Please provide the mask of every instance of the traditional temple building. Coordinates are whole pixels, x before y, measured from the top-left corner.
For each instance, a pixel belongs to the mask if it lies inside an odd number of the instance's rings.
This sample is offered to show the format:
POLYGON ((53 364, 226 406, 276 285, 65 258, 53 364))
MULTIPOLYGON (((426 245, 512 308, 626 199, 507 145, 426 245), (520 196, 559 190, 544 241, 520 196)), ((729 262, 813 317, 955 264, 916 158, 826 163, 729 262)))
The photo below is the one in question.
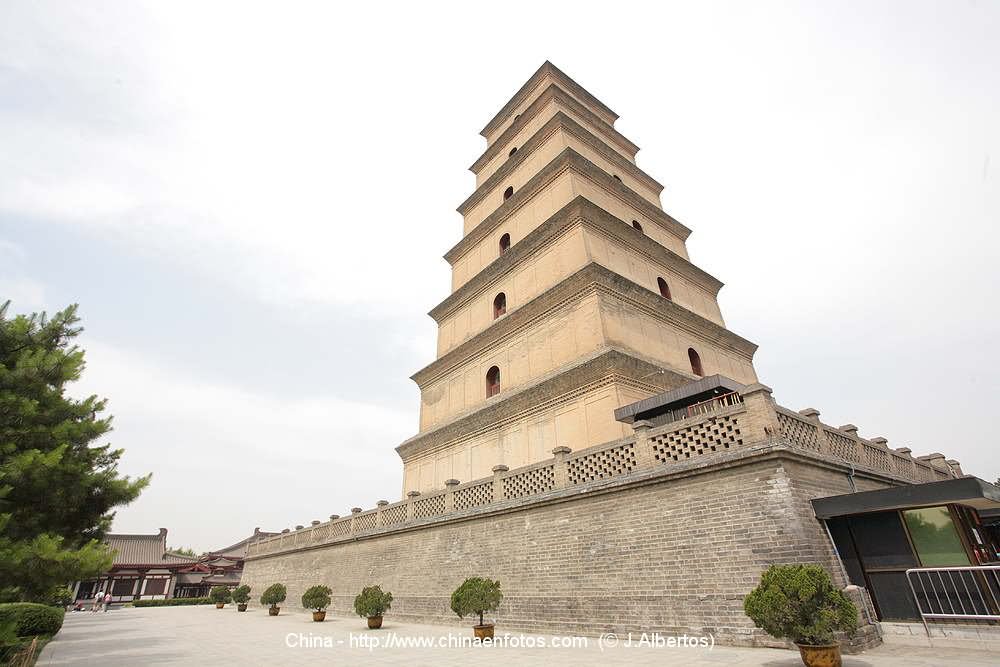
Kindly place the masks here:
POLYGON ((333 588, 332 612, 348 613, 359 589, 377 583, 394 593, 393 615, 415 621, 453 622, 448 596, 467 575, 500 579, 505 599, 496 619, 508 629, 589 633, 642 631, 707 634, 726 644, 773 643, 746 618, 741 602, 771 563, 819 563, 864 611, 859 645, 876 640, 873 619, 936 619, 958 607, 1000 620, 995 594, 1000 588, 1000 544, 995 527, 1000 489, 962 472, 959 462, 939 453, 917 456, 882 437, 864 437, 858 426, 824 424, 817 409, 790 410, 778 404, 753 367, 756 345, 728 329, 716 299, 723 284, 692 261, 685 244, 691 230, 662 210, 660 184, 636 164, 637 146, 615 129, 616 113, 547 61, 481 130, 488 146, 472 166, 476 189, 458 208, 464 219, 461 239, 444 255, 452 268, 451 293, 429 311, 439 328, 435 360, 412 376, 421 391, 419 432, 396 448, 403 464, 403 499, 305 524, 250 545, 242 580, 256 587, 285 582, 292 601, 312 584, 325 583, 333 588), (949 589, 939 567, 955 568, 949 589))
POLYGON ((107 534, 104 541, 115 554, 111 569, 95 579, 76 582, 73 586, 75 600, 91 601, 97 592, 110 590, 113 602, 120 603, 143 599, 162 599, 174 597, 199 597, 207 595, 213 585, 223 585, 234 587, 239 584, 248 547, 252 542, 278 534, 260 531, 258 527, 251 536, 231 546, 199 556, 191 556, 171 552, 167 547, 167 528, 160 528, 157 534, 107 534))

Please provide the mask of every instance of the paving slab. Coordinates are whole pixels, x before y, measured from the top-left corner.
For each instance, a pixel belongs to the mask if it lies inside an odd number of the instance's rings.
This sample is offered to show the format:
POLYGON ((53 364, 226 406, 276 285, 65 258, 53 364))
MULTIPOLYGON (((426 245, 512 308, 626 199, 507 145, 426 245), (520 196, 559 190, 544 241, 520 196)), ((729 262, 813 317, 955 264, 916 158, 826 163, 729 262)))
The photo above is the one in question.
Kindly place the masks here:
MULTIPOLYGON (((211 606, 112 609, 109 613, 76 612, 67 614, 63 629, 44 649, 37 664, 41 667, 197 665, 305 665, 338 664, 506 667, 516 666, 573 667, 585 665, 691 665, 697 667, 797 667, 802 664, 796 651, 703 646, 703 639, 649 635, 582 637, 505 633, 498 627, 496 646, 468 645, 473 630, 468 625, 442 626, 396 622, 388 615, 381 630, 367 630, 364 618, 328 616, 324 623, 313 623, 309 612, 283 610, 280 616, 270 617, 264 609, 253 608, 241 614, 231 604, 221 611, 211 606)), ((1000 665, 1000 654, 986 651, 884 645, 860 655, 844 656, 844 667, 884 666, 889 667, 972 667, 1000 665)))

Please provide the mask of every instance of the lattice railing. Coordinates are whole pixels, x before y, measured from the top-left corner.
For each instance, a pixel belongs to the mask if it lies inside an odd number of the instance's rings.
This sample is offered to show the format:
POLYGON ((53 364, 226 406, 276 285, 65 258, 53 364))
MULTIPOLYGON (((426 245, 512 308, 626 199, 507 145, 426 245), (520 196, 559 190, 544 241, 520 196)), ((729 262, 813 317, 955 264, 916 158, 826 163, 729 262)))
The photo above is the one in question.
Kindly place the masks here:
POLYGON ((445 510, 445 497, 444 494, 420 499, 414 502, 413 512, 414 518, 427 518, 443 514, 445 510))
POLYGON ((371 513, 363 514, 359 514, 354 517, 354 525, 353 527, 354 531, 367 530, 372 530, 377 524, 378 514, 376 511, 371 513))
POLYGON ((792 415, 780 409, 776 412, 778 422, 782 433, 785 437, 805 447, 818 451, 821 449, 818 433, 818 429, 816 425, 805 420, 797 415, 792 415))
POLYGON ((703 421, 687 425, 650 436, 654 460, 659 463, 675 463, 740 446, 743 442, 739 414, 729 414, 721 416, 711 416, 703 421))
POLYGON ((872 468, 885 472, 892 472, 892 467, 890 461, 890 452, 876 445, 867 442, 862 444, 863 459, 863 463, 872 468))
POLYGON ((489 510, 492 505, 507 500, 541 498, 556 491, 610 479, 621 479, 645 471, 687 465, 703 465, 741 447, 781 440, 793 446, 912 482, 931 482, 961 474, 947 468, 927 462, 943 460, 940 455, 918 460, 909 455, 909 449, 889 450, 884 439, 866 440, 857 436, 855 426, 837 428, 821 423, 815 410, 796 413, 774 404, 768 395, 763 401, 758 388, 756 397, 750 394, 726 396, 706 402, 696 412, 667 423, 636 422, 636 435, 572 454, 569 446, 553 449, 554 458, 513 470, 501 465, 495 466, 493 477, 460 484, 452 479, 447 489, 424 496, 412 491, 406 501, 390 504, 380 500, 378 509, 353 514, 251 543, 249 554, 253 557, 347 540, 360 531, 394 530, 410 521, 448 516, 452 511, 489 510))
POLYGON ((569 483, 574 485, 632 473, 637 467, 635 443, 626 443, 618 446, 566 460, 569 483))
POLYGON ((546 465, 533 468, 502 478, 505 498, 518 498, 542 493, 552 490, 555 484, 554 465, 546 465))
POLYGON ((404 503, 388 506, 382 511, 382 525, 393 525, 405 522, 408 517, 407 505, 404 503))
POLYGON ((494 499, 494 484, 491 479, 490 481, 477 484, 458 489, 454 493, 454 509, 461 510, 482 506, 492 503, 494 499))

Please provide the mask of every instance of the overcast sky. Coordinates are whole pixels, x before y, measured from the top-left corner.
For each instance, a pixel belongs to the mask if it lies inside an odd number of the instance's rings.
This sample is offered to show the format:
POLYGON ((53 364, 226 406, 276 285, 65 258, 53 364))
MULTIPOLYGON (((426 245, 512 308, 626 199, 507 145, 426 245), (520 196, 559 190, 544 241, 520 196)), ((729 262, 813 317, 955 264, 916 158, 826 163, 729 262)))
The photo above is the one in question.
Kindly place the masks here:
POLYGON ((857 423, 862 435, 960 459, 966 471, 991 480, 1000 475, 997 442, 1000 222, 1000 5, 992 2, 804 3, 462 3, 446 9, 427 4, 171 2, 4 2, 0 8, 0 299, 12 298, 15 313, 80 304, 89 367, 75 391, 108 396, 125 474, 154 473, 151 487, 115 519, 116 532, 170 531, 169 544, 207 550, 238 541, 258 526, 271 531, 401 497, 401 465, 393 447, 418 429, 418 391, 408 376, 434 358, 436 329, 426 312, 448 294, 450 276, 442 254, 460 238, 462 225, 455 208, 475 187, 469 166, 486 146, 478 131, 547 58, 621 115, 616 127, 641 147, 638 165, 664 184, 664 209, 691 228, 691 260, 726 283, 720 299, 729 328, 759 344, 757 372, 783 406, 818 408, 827 424, 857 423))

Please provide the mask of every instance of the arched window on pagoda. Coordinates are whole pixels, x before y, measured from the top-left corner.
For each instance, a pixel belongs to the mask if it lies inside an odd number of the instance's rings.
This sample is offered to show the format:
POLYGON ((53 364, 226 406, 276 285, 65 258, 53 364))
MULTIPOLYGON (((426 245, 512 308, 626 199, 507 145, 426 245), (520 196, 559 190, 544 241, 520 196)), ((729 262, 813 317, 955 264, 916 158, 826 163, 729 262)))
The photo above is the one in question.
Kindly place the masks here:
POLYGON ((497 366, 493 366, 488 371, 486 375, 486 394, 487 398, 493 397, 500 393, 500 370, 497 366))
POLYGON ((518 149, 517 147, 513 147, 510 151, 508 155, 510 157, 511 157, 516 153, 518 149))
POLYGON ((660 294, 664 299, 672 300, 671 294, 668 283, 662 277, 658 277, 657 282, 660 294))
POLYGON ((510 198, 513 194, 514 190, 513 186, 508 186, 505 190, 503 194, 503 197, 505 201, 510 198))
POLYGON ((511 242, 509 233, 505 233, 500 237, 499 244, 499 252, 501 256, 510 249, 511 242))
POLYGON ((495 297, 493 304, 493 318, 496 319, 506 313, 506 295, 502 292, 495 297))
POLYGON ((641 233, 643 233, 643 229, 641 225, 637 220, 633 220, 632 223, 632 227, 641 233))
POLYGON ((619 183, 623 183, 622 179, 616 174, 613 174, 613 178, 619 182, 619 183))
POLYGON ((699 354, 692 348, 688 348, 688 355, 692 371, 696 375, 700 377, 704 376, 702 364, 699 354))

